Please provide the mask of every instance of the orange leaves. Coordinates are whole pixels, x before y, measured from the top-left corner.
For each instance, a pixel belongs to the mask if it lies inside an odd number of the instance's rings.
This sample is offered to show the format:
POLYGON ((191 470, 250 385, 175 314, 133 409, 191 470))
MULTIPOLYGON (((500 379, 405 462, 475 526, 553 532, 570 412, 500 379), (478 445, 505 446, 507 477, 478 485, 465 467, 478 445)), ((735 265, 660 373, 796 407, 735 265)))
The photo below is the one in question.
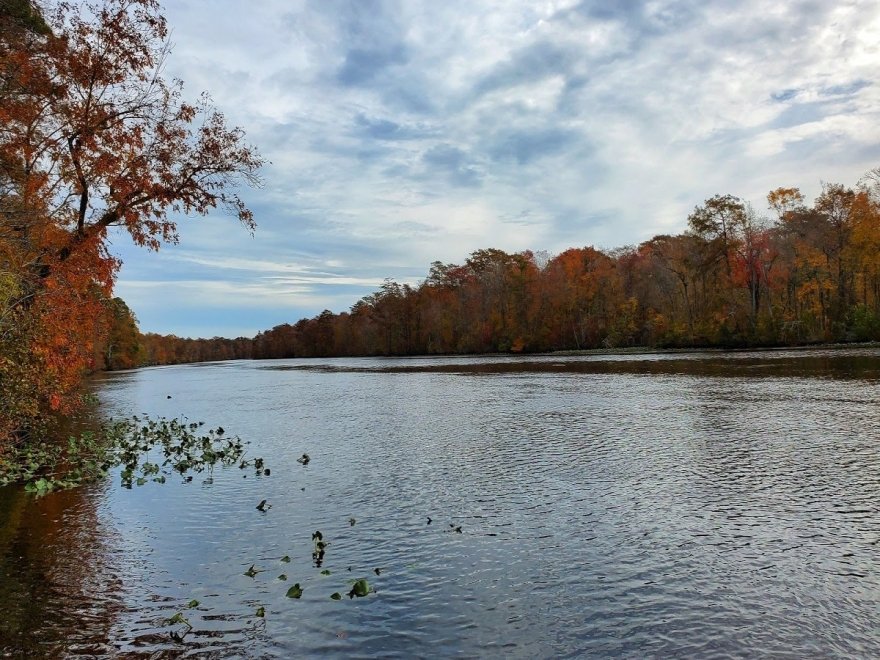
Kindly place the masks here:
POLYGON ((169 211, 203 214, 220 205, 236 215, 249 230, 254 229, 254 216, 232 190, 241 183, 256 184, 262 160, 254 148, 245 144, 242 130, 225 126, 223 115, 214 109, 205 95, 197 105, 182 101, 182 83, 163 79, 158 70, 167 51, 165 22, 154 0, 108 0, 101 4, 59 4, 52 20, 54 33, 43 40, 30 40, 19 49, 4 53, 3 67, 18 72, 13 86, 26 92, 19 104, 3 104, 9 127, 0 140, 0 152, 5 162, 21 161, 28 180, 20 182, 22 190, 56 204, 50 211, 57 226, 74 229, 60 253, 65 260, 84 240, 111 225, 124 225, 136 243, 156 250, 163 242, 177 241, 176 224, 168 217, 169 211))
POLYGON ((804 197, 797 188, 788 188, 780 187, 768 193, 767 198, 768 204, 771 209, 776 212, 779 221, 784 221, 789 217, 792 212, 803 209, 804 197))
POLYGON ((65 413, 75 408, 77 387, 84 373, 93 367, 95 351, 108 332, 107 305, 119 264, 105 249, 108 226, 123 226, 137 244, 153 249, 178 239, 174 213, 203 214, 220 205, 235 214, 249 231, 254 229, 254 216, 235 192, 240 184, 256 185, 262 160, 239 128, 230 128, 205 95, 195 104, 184 102, 181 81, 165 81, 160 70, 168 51, 167 26, 156 0, 106 0, 93 3, 57 3, 51 18, 51 33, 32 28, 5 32, 0 45, 0 202, 4 211, 0 219, 0 254, 5 270, 0 299, 0 349, 17 359, 0 367, 0 382, 22 384, 15 392, 1 389, 0 418, 27 425, 42 409, 65 413))

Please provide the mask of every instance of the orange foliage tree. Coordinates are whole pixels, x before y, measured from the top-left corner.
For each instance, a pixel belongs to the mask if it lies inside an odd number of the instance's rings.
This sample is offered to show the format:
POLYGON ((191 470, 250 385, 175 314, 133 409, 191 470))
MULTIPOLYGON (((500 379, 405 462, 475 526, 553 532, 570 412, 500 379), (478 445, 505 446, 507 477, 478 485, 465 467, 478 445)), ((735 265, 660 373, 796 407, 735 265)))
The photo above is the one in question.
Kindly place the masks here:
POLYGON ((230 127, 204 94, 196 104, 183 100, 182 82, 165 80, 161 70, 168 51, 167 26, 156 0, 106 0, 102 3, 56 4, 44 24, 34 19, 29 26, 4 9, 0 43, 0 213, 0 343, 0 392, 10 395, 0 402, 0 441, 33 426, 50 411, 71 412, 78 403, 77 389, 84 372, 93 366, 93 359, 118 308, 110 294, 119 264, 107 251, 107 231, 112 227, 122 227, 137 244, 154 250, 177 239, 176 217, 182 214, 202 215, 219 206, 233 213, 251 231, 255 225, 252 214, 235 192, 240 183, 257 184, 261 158, 239 129, 230 127))

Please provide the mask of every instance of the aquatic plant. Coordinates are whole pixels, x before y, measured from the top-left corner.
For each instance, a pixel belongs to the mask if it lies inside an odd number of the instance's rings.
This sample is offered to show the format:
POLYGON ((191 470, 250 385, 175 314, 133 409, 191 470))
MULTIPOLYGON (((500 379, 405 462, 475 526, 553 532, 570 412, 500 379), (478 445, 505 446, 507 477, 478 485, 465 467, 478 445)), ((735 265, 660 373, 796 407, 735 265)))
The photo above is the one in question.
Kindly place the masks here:
POLYGON ((149 482, 164 483, 168 477, 177 474, 187 482, 192 480, 192 473, 208 472, 207 484, 212 482, 214 466, 237 466, 241 469, 254 468, 256 476, 269 476, 262 458, 244 459, 247 442, 236 436, 227 437, 223 428, 203 430, 204 422, 135 416, 105 425, 98 433, 89 431, 69 438, 67 443, 38 440, 11 447, 0 456, 0 486, 16 483, 24 484, 26 490, 41 495, 56 490, 73 487, 103 478, 113 467, 121 467, 120 477, 123 487, 142 486, 149 482))
POLYGON ((329 546, 329 542, 324 542, 322 533, 319 530, 312 534, 312 539, 314 543, 314 549, 312 555, 315 567, 320 568, 323 562, 327 546, 329 546))
POLYGON ((114 463, 112 448, 95 433, 85 432, 78 436, 71 436, 66 443, 35 441, 8 448, 0 457, 0 486, 21 482, 27 491, 42 495, 55 490, 68 488, 104 477, 114 463))
POLYGON ((351 589, 348 593, 349 598, 352 599, 356 597, 365 597, 374 592, 374 590, 366 579, 362 578, 354 581, 351 589))

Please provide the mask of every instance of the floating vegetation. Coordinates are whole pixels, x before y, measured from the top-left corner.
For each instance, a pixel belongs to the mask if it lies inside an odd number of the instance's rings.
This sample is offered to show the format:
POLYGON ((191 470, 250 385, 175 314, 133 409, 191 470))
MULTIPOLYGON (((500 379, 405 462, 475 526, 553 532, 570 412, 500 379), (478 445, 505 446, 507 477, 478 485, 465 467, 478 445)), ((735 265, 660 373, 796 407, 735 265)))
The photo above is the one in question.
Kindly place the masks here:
MULTIPOLYGON (((99 434, 87 433, 69 440, 66 446, 47 443, 36 443, 4 454, 0 467, 0 485, 24 481, 26 490, 40 494, 105 477, 111 469, 118 466, 122 485, 127 488, 153 483, 165 483, 169 477, 178 476, 183 484, 192 482, 195 474, 206 472, 205 484, 211 484, 214 468, 236 466, 243 470, 250 469, 256 477, 271 475, 262 458, 245 459, 246 442, 235 436, 227 436, 224 428, 206 429, 203 422, 192 423, 177 419, 152 419, 135 416, 107 427, 99 434)), ((168 632, 172 640, 181 643, 195 629, 184 611, 199 607, 199 601, 193 598, 182 609, 163 621, 162 625, 175 627, 168 632)), ((330 544, 319 529, 311 534, 313 544, 312 559, 321 576, 331 576, 333 571, 322 567, 330 544)), ((346 594, 350 599, 366 597, 377 592, 366 578, 350 580, 350 590, 329 594, 330 600, 341 601, 346 594)), ((300 600, 307 582, 296 582, 286 590, 285 597, 300 600)), ((253 563, 242 574, 253 579, 266 570, 253 563)), ((254 508, 265 514, 273 505, 263 498, 254 508)), ((265 619, 265 605, 255 609, 256 618, 265 619)), ((305 452, 297 461, 306 466, 311 459, 305 452)), ((293 563, 290 554, 278 558, 281 564, 293 563)), ((277 581, 288 582, 288 572, 277 574, 277 581)), ((353 515, 346 519, 350 528, 359 522, 353 515)), ((461 533, 461 527, 450 524, 448 531, 461 533)), ((375 566, 371 571, 379 577, 384 569, 375 566)), ((427 525, 433 521, 428 515, 427 525)))
POLYGON ((167 625, 183 624, 191 628, 193 627, 180 610, 171 617, 165 621, 166 626, 167 625))
POLYGON ((314 549, 312 555, 315 567, 321 568, 324 559, 326 548, 330 543, 323 540, 323 534, 319 531, 317 531, 311 535, 314 543, 314 549))
POLYGON ((192 473, 209 472, 205 484, 212 484, 214 467, 238 465, 241 469, 253 468, 257 476, 268 476, 271 472, 265 467, 263 459, 244 460, 246 442, 236 436, 226 437, 224 428, 203 430, 204 423, 173 419, 135 416, 106 425, 99 433, 89 432, 69 437, 67 442, 34 441, 6 449, 0 457, 0 486, 23 482, 26 491, 41 495, 95 481, 106 476, 110 469, 121 465, 120 477, 122 485, 127 488, 153 483, 165 483, 168 477, 177 474, 187 483, 192 481, 192 473))
POLYGON ((152 419, 134 416, 129 419, 112 424, 105 433, 110 442, 116 463, 122 466, 121 478, 123 486, 131 488, 133 482, 142 485, 148 480, 159 481, 158 477, 171 475, 176 473, 182 476, 189 472, 199 473, 208 470, 211 479, 215 465, 228 466, 238 464, 242 470, 252 466, 259 476, 264 470, 263 459, 243 460, 246 443, 236 436, 226 437, 223 427, 201 431, 204 423, 162 418, 152 419), (153 461, 149 460, 154 452, 160 455, 153 461))
MULTIPOLYGON (((169 632, 169 635, 174 641, 183 642, 187 634, 192 631, 193 627, 189 620, 184 616, 183 611, 179 611, 164 621, 162 625, 169 626, 173 626, 178 625, 183 627, 169 632)), ((186 604, 185 609, 191 609, 199 606, 199 600, 193 599, 186 604)))
POLYGON ((374 592, 374 590, 366 579, 362 578, 354 581, 352 588, 348 593, 349 598, 352 599, 356 597, 365 597, 374 592))
POLYGON ((36 441, 6 448, 0 455, 0 486, 16 483, 24 483, 26 491, 41 495, 54 491, 72 487, 104 477, 114 464, 111 448, 94 433, 86 432, 78 436, 71 436, 66 443, 36 441))

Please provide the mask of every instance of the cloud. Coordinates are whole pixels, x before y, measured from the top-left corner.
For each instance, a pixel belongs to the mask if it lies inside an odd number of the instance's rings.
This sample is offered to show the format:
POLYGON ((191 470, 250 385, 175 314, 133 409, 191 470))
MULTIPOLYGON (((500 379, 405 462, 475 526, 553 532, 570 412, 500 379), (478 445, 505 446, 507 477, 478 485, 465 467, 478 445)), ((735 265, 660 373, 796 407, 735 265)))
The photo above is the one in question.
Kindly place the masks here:
POLYGON ((427 176, 434 181, 434 175, 445 176, 448 182, 454 187, 469 188, 481 187, 483 177, 478 166, 465 151, 453 145, 446 143, 441 143, 430 148, 422 154, 422 162, 426 166, 427 176))
POLYGON ((712 194, 731 192, 761 205, 767 191, 780 185, 800 185, 808 197, 815 196, 821 179, 853 183, 880 159, 880 86, 873 84, 880 38, 880 4, 867 0, 836 4, 817 0, 720 0, 711 4, 694 0, 561 0, 490 3, 383 0, 268 0, 258 3, 217 0, 207 14, 195 3, 169 3, 167 14, 176 47, 168 62, 168 74, 182 78, 192 94, 207 88, 233 124, 241 125, 270 161, 262 190, 242 192, 255 211, 259 229, 252 238, 229 218, 181 219, 181 246, 153 256, 130 248, 121 235, 113 243, 125 261, 119 287, 149 331, 197 327, 198 310, 224 301, 257 324, 311 316, 325 309, 344 310, 386 277, 412 282, 425 275, 431 261, 460 262, 478 248, 563 250, 573 245, 617 246, 684 229, 689 210, 712 194), (163 280, 176 282, 163 306, 152 302, 163 280))
POLYGON ((502 130, 492 136, 488 149, 489 156, 495 160, 511 160, 521 165, 528 164, 541 157, 558 153, 570 145, 578 139, 578 135, 572 131, 556 128, 540 128, 529 130, 518 130, 512 131, 502 130))
POLYGON ((423 123, 411 124, 402 124, 386 119, 368 117, 362 113, 358 113, 354 119, 357 133, 365 139, 386 140, 413 140, 430 138, 437 135, 438 131, 423 123))
POLYGON ((405 64, 408 59, 404 45, 398 44, 388 48, 372 49, 365 49, 355 48, 348 51, 345 55, 345 59, 336 76, 337 80, 344 85, 356 86, 369 84, 386 69, 391 66, 405 64))

